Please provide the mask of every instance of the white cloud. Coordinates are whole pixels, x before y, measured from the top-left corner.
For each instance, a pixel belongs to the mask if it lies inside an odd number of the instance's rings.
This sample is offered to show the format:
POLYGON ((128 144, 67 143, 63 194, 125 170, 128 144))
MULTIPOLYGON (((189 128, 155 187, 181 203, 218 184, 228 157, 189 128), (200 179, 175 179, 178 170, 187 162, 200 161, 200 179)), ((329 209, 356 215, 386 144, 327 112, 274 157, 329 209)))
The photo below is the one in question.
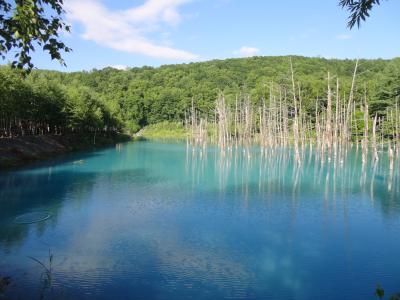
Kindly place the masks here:
POLYGON ((245 57, 249 57, 257 55, 260 51, 260 49, 253 47, 243 46, 238 50, 236 50, 232 53, 235 55, 237 55, 245 57))
POLYGON ((146 36, 149 33, 155 33, 159 32, 167 26, 176 26, 181 20, 181 16, 178 11, 179 6, 193 0, 147 0, 143 5, 131 8, 126 10, 112 11, 108 9, 98 0, 68 0, 65 4, 68 20, 73 23, 79 23, 83 29, 82 38, 116 50, 159 58, 179 60, 196 60, 198 56, 189 52, 160 44, 152 41, 146 36))
POLYGON ((337 35, 336 38, 336 39, 343 40, 348 40, 352 38, 352 36, 348 34, 339 34, 341 35, 337 35))
POLYGON ((128 68, 128 66, 124 65, 113 65, 109 67, 119 70, 127 70, 128 68))

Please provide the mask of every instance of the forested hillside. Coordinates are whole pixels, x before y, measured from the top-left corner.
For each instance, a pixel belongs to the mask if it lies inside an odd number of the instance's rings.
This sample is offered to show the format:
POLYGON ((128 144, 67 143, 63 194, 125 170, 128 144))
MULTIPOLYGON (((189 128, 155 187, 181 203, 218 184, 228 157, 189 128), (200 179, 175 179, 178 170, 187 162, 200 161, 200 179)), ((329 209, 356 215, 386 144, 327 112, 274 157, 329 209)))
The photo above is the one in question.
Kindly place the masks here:
MULTIPOLYGON (((162 66, 158 68, 149 67, 133 68, 123 71, 110 68, 88 72, 65 73, 52 71, 35 70, 26 78, 5 66, 0 68, 0 136, 48 133, 61 133, 67 131, 128 131, 132 133, 147 125, 165 121, 183 121, 193 99, 199 114, 213 118, 216 98, 219 92, 224 92, 227 102, 233 104, 236 96, 245 93, 250 95, 253 103, 269 102, 271 83, 283 87, 279 90, 291 94, 292 87, 289 57, 252 57, 254 58, 231 59, 187 64, 162 66)), ((304 110, 312 119, 316 106, 324 107, 326 103, 328 71, 333 85, 339 77, 341 95, 345 97, 350 91, 355 64, 355 60, 345 60, 299 57, 292 57, 295 80, 300 93, 304 110)), ((354 100, 360 103, 366 98, 370 107, 369 114, 385 117, 387 107, 394 106, 400 95, 400 57, 390 60, 360 60, 356 80, 354 100)))

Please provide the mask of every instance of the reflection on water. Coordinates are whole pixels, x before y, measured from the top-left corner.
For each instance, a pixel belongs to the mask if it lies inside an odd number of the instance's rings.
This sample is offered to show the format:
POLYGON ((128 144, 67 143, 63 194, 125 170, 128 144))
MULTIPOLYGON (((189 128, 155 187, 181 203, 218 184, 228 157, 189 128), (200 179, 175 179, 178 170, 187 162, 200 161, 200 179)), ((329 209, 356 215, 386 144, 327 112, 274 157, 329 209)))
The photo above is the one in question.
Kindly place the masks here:
POLYGON ((394 160, 392 169, 388 158, 382 155, 373 164, 371 158, 362 163, 362 153, 355 147, 341 150, 329 157, 310 147, 301 152, 301 163, 293 161, 293 149, 234 148, 223 151, 215 147, 193 148, 180 144, 139 142, 119 145, 113 149, 81 154, 0 175, 0 276, 11 276, 12 284, 6 291, 11 298, 39 298, 42 284, 40 277, 43 271, 28 255, 46 263, 49 249, 53 255, 52 294, 46 294, 47 298, 162 299, 249 298, 264 299, 374 299, 373 293, 376 283, 381 283, 389 293, 399 288, 400 264, 397 258, 400 247, 400 191, 399 160, 394 160), (44 222, 20 225, 13 222, 17 215, 46 210, 52 217, 44 222))
POLYGON ((363 161, 362 152, 358 147, 354 149, 350 148, 331 155, 319 151, 311 147, 302 152, 301 162, 296 162, 293 148, 230 148, 223 150, 216 148, 187 147, 186 154, 186 175, 192 178, 194 187, 198 185, 201 180, 209 180, 210 174, 205 174, 205 169, 211 169, 215 171, 214 176, 218 183, 218 189, 224 192, 229 185, 234 186, 237 191, 247 195, 250 185, 258 184, 258 194, 278 194, 290 191, 293 195, 300 195, 314 190, 323 191, 323 195, 332 199, 336 199, 336 194, 340 193, 341 197, 356 192, 368 192, 372 201, 377 197, 383 199, 393 199, 400 194, 400 159, 389 161, 389 157, 382 154, 380 160, 367 159, 363 161), (210 160, 214 164, 210 168, 210 160))

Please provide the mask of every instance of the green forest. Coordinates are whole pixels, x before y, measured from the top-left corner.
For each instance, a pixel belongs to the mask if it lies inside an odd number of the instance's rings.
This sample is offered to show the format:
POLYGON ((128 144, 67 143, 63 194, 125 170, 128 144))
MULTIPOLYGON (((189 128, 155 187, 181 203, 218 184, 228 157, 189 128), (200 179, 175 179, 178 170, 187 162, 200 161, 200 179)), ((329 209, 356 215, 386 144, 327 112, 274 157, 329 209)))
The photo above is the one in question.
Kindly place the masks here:
MULTIPOLYGON (((107 69, 68 73, 42 70, 34 70, 28 75, 4 65, 0 70, 0 137, 25 135, 97 132, 126 132, 132 134, 146 126, 166 121, 183 123, 193 101, 198 111, 198 115, 210 119, 214 118, 215 104, 218 94, 222 92, 228 104, 233 104, 237 95, 247 94, 254 104, 268 102, 271 84, 280 86, 280 90, 291 94, 291 80, 290 57, 259 57, 232 59, 155 67, 131 68, 127 70, 107 69)), ((292 60, 295 79, 300 91, 302 109, 311 120, 315 115, 315 107, 326 107, 328 71, 333 85, 339 80, 343 97, 350 92, 356 60, 343 60, 293 56, 292 60)), ((395 106, 400 97, 400 58, 390 59, 359 60, 354 91, 354 101, 361 104, 365 98, 369 105, 369 114, 384 118, 390 108, 395 106)))

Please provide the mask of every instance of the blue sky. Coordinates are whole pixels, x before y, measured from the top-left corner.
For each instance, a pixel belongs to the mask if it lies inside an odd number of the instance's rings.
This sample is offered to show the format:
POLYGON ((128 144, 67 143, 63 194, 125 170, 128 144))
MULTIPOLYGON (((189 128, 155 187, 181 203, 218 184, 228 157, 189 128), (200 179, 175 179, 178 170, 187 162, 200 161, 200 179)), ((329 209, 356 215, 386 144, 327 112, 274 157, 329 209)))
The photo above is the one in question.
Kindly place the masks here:
POLYGON ((289 55, 320 56, 330 58, 391 58, 400 56, 400 19, 398 15, 400 8, 400 1, 394 0, 382 1, 381 5, 374 8, 369 19, 358 29, 349 30, 346 26, 348 13, 338 6, 338 0, 283 0, 279 1, 265 0, 114 0, 64 0, 67 12, 66 19, 72 24, 72 32, 62 36, 66 44, 73 49, 73 53, 64 55, 68 66, 64 68, 40 51, 34 54, 34 62, 37 68, 69 71, 98 69, 108 66, 130 67, 147 65, 156 66, 167 64, 258 55, 289 55))

